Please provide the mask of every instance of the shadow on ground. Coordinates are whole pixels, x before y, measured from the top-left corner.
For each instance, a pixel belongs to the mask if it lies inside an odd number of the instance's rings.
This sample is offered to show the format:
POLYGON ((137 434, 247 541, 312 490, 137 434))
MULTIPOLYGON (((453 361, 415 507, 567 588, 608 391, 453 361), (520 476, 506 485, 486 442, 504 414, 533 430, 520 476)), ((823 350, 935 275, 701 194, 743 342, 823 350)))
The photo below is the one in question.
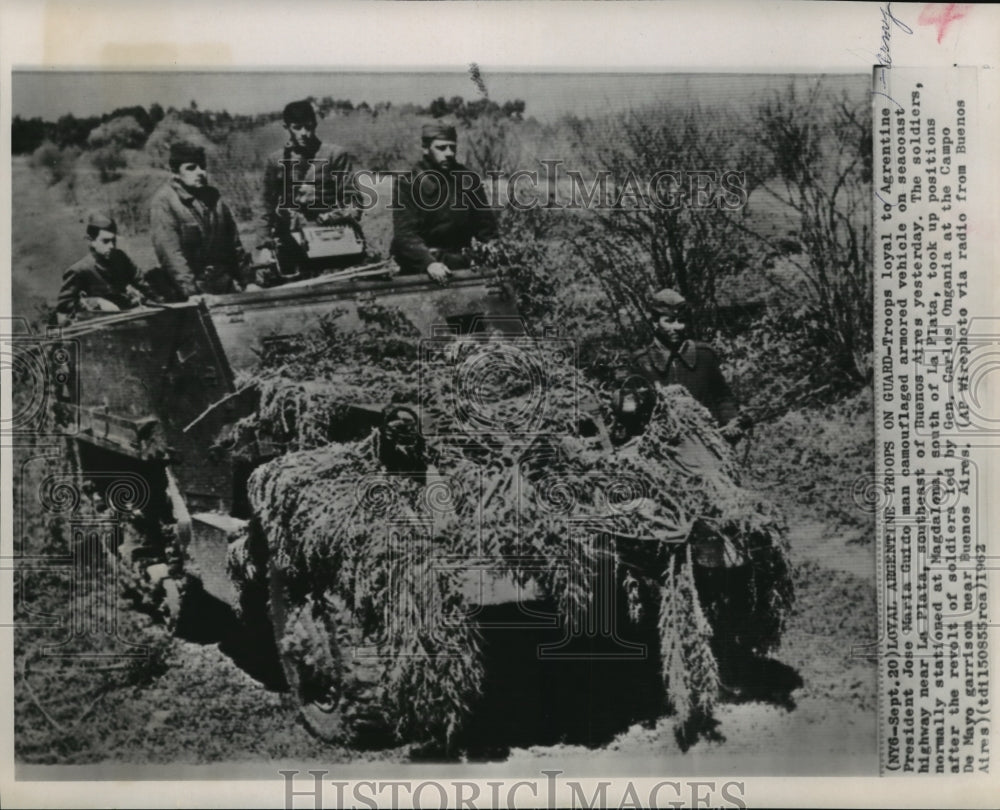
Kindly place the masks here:
POLYGON ((287 688, 269 621, 264 616, 256 624, 249 624, 240 620, 229 605, 205 592, 199 592, 185 611, 185 616, 177 628, 177 635, 188 641, 200 644, 218 644, 220 651, 230 658, 238 667, 270 690, 281 691, 287 688))
MULTIPOLYGON (((483 633, 483 651, 486 676, 482 697, 474 707, 465 730, 450 756, 434 745, 412 750, 413 759, 430 760, 452 759, 459 750, 470 761, 504 760, 512 748, 561 744, 600 748, 638 722, 652 728, 667 711, 660 673, 660 656, 655 634, 616 639, 582 637, 565 644, 560 628, 524 627, 526 617, 514 606, 503 606, 478 617, 488 626, 483 633)), ((177 633, 189 642, 215 645, 239 667, 269 690, 281 691, 287 688, 268 620, 262 617, 253 628, 240 621, 228 604, 202 592, 177 633)), ((739 677, 723 691, 723 699, 733 703, 766 702, 791 710, 795 705, 790 693, 802 685, 802 679, 794 669, 774 659, 758 658, 739 666, 739 677)), ((697 732, 711 736, 709 728, 697 732)))
POLYGON ((485 681, 483 698, 471 716, 463 742, 470 759, 504 758, 510 748, 561 743, 601 746, 636 722, 653 722, 666 711, 659 673, 659 656, 657 646, 631 639, 616 643, 607 639, 575 639, 571 645, 563 644, 558 630, 493 629, 484 633, 485 681))

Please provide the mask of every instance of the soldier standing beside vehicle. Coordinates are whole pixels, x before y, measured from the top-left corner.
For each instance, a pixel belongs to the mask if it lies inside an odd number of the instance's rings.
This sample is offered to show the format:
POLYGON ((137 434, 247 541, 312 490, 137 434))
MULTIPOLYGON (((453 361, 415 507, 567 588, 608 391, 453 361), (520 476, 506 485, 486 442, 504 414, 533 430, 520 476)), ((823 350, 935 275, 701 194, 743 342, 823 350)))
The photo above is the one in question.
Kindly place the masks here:
MULTIPOLYGON (((696 585, 713 627, 712 647, 719 666, 720 688, 723 695, 737 700, 762 686, 754 681, 758 668, 754 642, 753 614, 754 568, 744 547, 735 545, 732 537, 720 532, 712 523, 699 517, 693 524, 688 540, 692 543, 696 585)), ((646 306, 654 326, 654 342, 633 356, 633 368, 652 384, 683 386, 714 418, 724 438, 732 444, 740 440, 753 423, 742 413, 720 368, 718 355, 709 344, 685 338, 691 316, 686 300, 678 291, 667 288, 654 294, 646 306)))
POLYGON ((179 141, 170 146, 169 164, 174 176, 154 195, 151 204, 151 236, 158 260, 167 277, 168 295, 172 300, 184 300, 192 296, 207 294, 224 294, 242 291, 250 259, 243 248, 232 212, 222 200, 219 191, 208 183, 204 148, 179 141))
MULTIPOLYGON (((282 148, 269 155, 263 183, 264 241, 275 240, 278 263, 283 267, 302 268, 306 266, 307 257, 304 248, 292 235, 302 224, 311 223, 321 225, 348 224, 361 236, 357 224, 361 211, 356 205, 356 192, 352 157, 344 148, 334 144, 325 144, 316 137, 317 117, 311 102, 304 100, 291 102, 284 107, 283 120, 289 139, 282 148)), ((260 279, 268 284, 272 279, 260 279)))
POLYGON ((718 356, 714 349, 706 343, 685 338, 690 318, 687 302, 679 292, 664 288, 652 296, 647 307, 654 329, 654 340, 650 345, 632 356, 632 365, 639 374, 650 382, 665 385, 681 385, 699 402, 710 411, 725 438, 732 443, 738 441, 749 427, 750 419, 740 412, 739 406, 721 371, 718 356))
POLYGON ((140 305, 145 297, 139 272, 127 254, 117 248, 117 226, 112 218, 99 213, 91 213, 87 219, 86 235, 89 245, 89 254, 65 270, 56 308, 59 323, 71 320, 82 311, 100 311, 111 312, 133 308, 140 305))
POLYGON ((496 218, 489 206, 479 176, 456 161, 457 137, 455 127, 436 122, 424 125, 422 132, 423 159, 407 175, 399 178, 393 217, 394 232, 390 251, 404 273, 427 273, 436 281, 444 284, 452 270, 470 268, 470 251, 474 241, 485 244, 498 236, 496 218))

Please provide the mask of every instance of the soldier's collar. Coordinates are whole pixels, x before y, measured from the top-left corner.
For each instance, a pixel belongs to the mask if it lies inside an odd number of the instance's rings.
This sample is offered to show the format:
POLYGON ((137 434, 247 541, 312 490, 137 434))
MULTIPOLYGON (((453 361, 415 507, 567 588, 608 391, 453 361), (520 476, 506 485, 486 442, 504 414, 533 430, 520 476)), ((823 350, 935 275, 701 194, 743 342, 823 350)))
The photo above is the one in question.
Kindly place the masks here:
POLYGON ((102 269, 109 269, 111 262, 111 257, 115 251, 105 259, 97 254, 92 248, 88 251, 95 267, 102 269))
POLYGON ((320 139, 314 136, 309 142, 305 148, 301 151, 295 147, 290 139, 286 143, 284 147, 284 153, 286 157, 295 156, 306 159, 310 159, 316 155, 322 143, 320 139))
POLYGON ((193 198, 193 196, 189 189, 176 177, 171 178, 171 186, 182 201, 186 202, 193 198))
POLYGON ((697 362, 697 347, 693 340, 688 339, 684 341, 678 351, 678 355, 684 364, 690 369, 694 369, 697 362))
POLYGON ((197 199, 209 206, 214 205, 218 198, 219 194, 218 190, 211 185, 207 185, 196 193, 187 187, 176 178, 172 178, 171 182, 174 189, 180 199, 187 204, 192 200, 197 199))
POLYGON ((419 168, 423 171, 429 171, 434 172, 443 176, 448 176, 460 171, 466 171, 466 167, 462 164, 456 161, 452 168, 447 170, 440 167, 433 162, 429 156, 425 155, 420 159, 419 168))
POLYGON ((658 351, 659 359, 663 366, 664 371, 668 366, 673 358, 678 358, 688 369, 693 370, 697 362, 697 346, 693 340, 686 339, 676 351, 669 348, 657 340, 656 345, 658 351))

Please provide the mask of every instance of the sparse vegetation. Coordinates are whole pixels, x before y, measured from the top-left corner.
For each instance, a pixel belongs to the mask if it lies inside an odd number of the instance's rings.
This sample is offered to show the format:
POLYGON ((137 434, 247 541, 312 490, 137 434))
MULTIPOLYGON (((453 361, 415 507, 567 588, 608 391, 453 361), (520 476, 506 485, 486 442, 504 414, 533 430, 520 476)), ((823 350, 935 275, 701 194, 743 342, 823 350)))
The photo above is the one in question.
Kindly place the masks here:
POLYGON ((714 314, 720 280, 759 263, 756 248, 741 233, 742 204, 736 195, 726 192, 721 180, 726 173, 737 170, 753 173, 759 160, 732 136, 739 118, 733 112, 705 110, 696 105, 671 105, 635 111, 618 120, 578 125, 577 137, 594 181, 606 180, 602 195, 607 207, 593 209, 592 218, 600 236, 581 246, 582 262, 607 295, 615 311, 628 314, 620 329, 631 333, 643 320, 644 301, 651 292, 666 286, 679 290, 695 308, 701 322, 714 314))
POLYGON ((49 184, 55 184, 72 175, 76 161, 80 154, 78 149, 71 147, 61 149, 50 141, 45 141, 31 153, 30 165, 34 168, 42 169, 47 172, 49 184))
POLYGON ((147 133, 132 116, 124 116, 112 119, 94 128, 87 137, 88 148, 97 149, 112 147, 119 150, 140 148, 146 139, 147 133))
POLYGON ((855 384, 867 382, 871 375, 873 284, 871 218, 872 193, 871 116, 866 106, 846 97, 835 98, 818 82, 801 99, 793 87, 763 103, 757 114, 757 138, 765 156, 768 182, 761 190, 795 211, 802 254, 794 261, 804 283, 806 298, 817 322, 816 341, 830 352, 829 370, 855 384))
POLYGON ((95 150, 91 154, 91 161, 94 167, 98 170, 101 182, 106 183, 121 177, 121 171, 127 164, 126 158, 121 150, 113 146, 104 146, 95 150))
MULTIPOLYGON (((595 367, 649 338, 642 304, 646 295, 663 286, 676 286, 695 305, 701 336, 725 338, 738 386, 749 400, 771 402, 805 402, 812 391, 826 401, 866 383, 870 370, 871 257, 869 244, 870 132, 861 97, 835 96, 819 80, 805 90, 795 86, 747 105, 744 112, 672 103, 633 110, 629 115, 584 119, 567 116, 546 126, 526 117, 522 100, 494 101, 478 66, 469 69, 478 98, 439 98, 422 105, 369 104, 328 96, 313 100, 322 116, 318 133, 323 140, 343 144, 355 155, 355 166, 376 171, 405 169, 419 157, 419 126, 426 116, 448 116, 459 123, 464 160, 478 171, 507 175, 516 168, 539 169, 537 160, 556 156, 594 187, 604 171, 608 207, 583 210, 505 208, 497 263, 516 287, 522 311, 539 328, 558 328, 577 337, 595 367), (691 169, 741 172, 748 203, 733 210, 715 205, 691 208, 691 169), (651 199, 649 181, 662 171, 677 171, 679 177, 655 187, 661 198, 651 199), (757 317, 733 321, 732 305, 757 305, 757 317), (656 205, 676 191, 680 206, 656 205), (756 380, 752 389, 738 380, 756 380)), ((259 186, 267 155, 285 143, 279 112, 246 117, 202 109, 194 102, 183 108, 121 108, 99 118, 64 116, 54 123, 14 118, 15 152, 41 137, 51 138, 35 146, 30 165, 45 171, 50 183, 78 184, 80 143, 103 184, 99 194, 77 193, 81 206, 108 209, 138 241, 138 255, 151 255, 145 244, 149 200, 163 176, 170 144, 182 139, 207 147, 211 181, 219 187, 251 242, 262 213, 259 186)), ((379 185, 380 204, 365 215, 364 225, 372 251, 387 255, 392 219, 382 199, 390 197, 388 182, 379 185)), ((53 266, 51 285, 62 268, 53 266)))
MULTIPOLYGON (((327 96, 313 100, 321 115, 319 137, 348 147, 358 167, 376 171, 407 169, 419 156, 419 126, 426 116, 448 116, 460 125, 464 161, 478 171, 508 176, 515 168, 539 169, 537 160, 556 156, 594 188, 604 171, 609 205, 599 210, 502 210, 501 265, 516 287, 523 313, 540 327, 556 327, 578 337, 593 362, 636 347, 650 334, 641 305, 646 295, 663 286, 676 286, 695 306, 702 337, 722 336, 731 347, 736 376, 751 379, 767 365, 766 384, 746 393, 752 400, 794 389, 796 396, 820 388, 826 400, 865 384, 870 373, 871 256, 869 240, 870 136, 863 96, 833 95, 820 79, 804 90, 795 84, 746 106, 743 112, 673 103, 634 110, 625 116, 584 119, 568 116, 545 126, 527 117, 522 100, 494 101, 477 66, 470 73, 478 98, 437 98, 424 105, 370 104, 327 96), (718 175, 740 171, 747 205, 690 207, 692 169, 715 171, 718 175), (749 302, 768 315, 732 324, 732 305, 749 302), (677 178, 649 187, 650 180, 663 171, 677 171, 677 178), (681 205, 656 205, 675 193, 681 205)), ((285 143, 279 112, 245 117, 202 109, 195 103, 183 108, 122 108, 102 117, 14 120, 15 152, 40 138, 30 162, 74 195, 81 143, 104 186, 99 195, 77 195, 82 206, 109 209, 140 242, 139 255, 150 254, 144 245, 149 199, 163 176, 169 144, 182 139, 207 147, 211 180, 220 188, 251 242, 262 213, 259 186, 267 155, 285 143)), ((381 202, 365 215, 364 227, 373 253, 387 255, 392 216, 381 202)), ((379 195, 389 197, 389 184, 382 184, 379 195)))

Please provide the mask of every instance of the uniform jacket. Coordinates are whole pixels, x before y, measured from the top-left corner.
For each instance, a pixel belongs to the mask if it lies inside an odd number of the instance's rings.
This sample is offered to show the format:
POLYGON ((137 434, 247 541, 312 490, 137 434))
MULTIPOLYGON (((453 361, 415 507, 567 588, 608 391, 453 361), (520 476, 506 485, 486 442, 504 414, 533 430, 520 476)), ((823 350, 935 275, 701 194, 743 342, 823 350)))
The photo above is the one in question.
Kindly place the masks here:
POLYGON ((127 254, 116 248, 110 254, 107 260, 100 260, 94 254, 90 253, 67 269, 64 273, 56 308, 58 312, 71 315, 79 311, 81 296, 104 298, 124 310, 136 305, 126 296, 126 288, 130 285, 136 285, 139 280, 138 270, 127 254))
POLYGON ((294 152, 288 144, 268 156, 263 185, 263 227, 262 238, 266 239, 273 234, 284 237, 295 214, 312 221, 321 213, 345 209, 352 214, 357 195, 352 156, 341 146, 323 143, 316 139, 313 146, 304 153, 294 152), (314 202, 308 206, 299 204, 297 208, 290 208, 282 204, 294 202, 296 190, 302 190, 301 183, 317 183, 314 202), (284 160, 297 160, 290 166, 291 174, 286 183, 284 160), (322 188, 318 186, 317 170, 322 172, 322 188), (309 163, 311 159, 323 164, 309 163))
POLYGON ((455 269, 453 258, 470 246, 473 237, 480 241, 487 241, 497 236, 496 218, 489 206, 479 178, 459 163, 451 172, 443 173, 426 157, 411 170, 410 175, 399 178, 393 221, 394 232, 390 250, 404 273, 424 272, 431 263, 439 259, 455 269), (442 253, 438 259, 432 255, 431 249, 436 249, 442 253))
POLYGON ((235 282, 241 283, 248 258, 243 248, 233 215, 214 187, 207 186, 195 195, 174 178, 167 182, 154 196, 151 203, 151 236, 158 260, 178 290, 184 297, 203 293, 220 294, 236 290, 235 282))
POLYGON ((683 385, 691 395, 711 412, 719 426, 723 426, 737 416, 739 407, 721 371, 718 355, 710 345, 701 342, 686 340, 675 353, 656 342, 633 355, 633 365, 637 372, 651 381, 664 385, 683 385))

